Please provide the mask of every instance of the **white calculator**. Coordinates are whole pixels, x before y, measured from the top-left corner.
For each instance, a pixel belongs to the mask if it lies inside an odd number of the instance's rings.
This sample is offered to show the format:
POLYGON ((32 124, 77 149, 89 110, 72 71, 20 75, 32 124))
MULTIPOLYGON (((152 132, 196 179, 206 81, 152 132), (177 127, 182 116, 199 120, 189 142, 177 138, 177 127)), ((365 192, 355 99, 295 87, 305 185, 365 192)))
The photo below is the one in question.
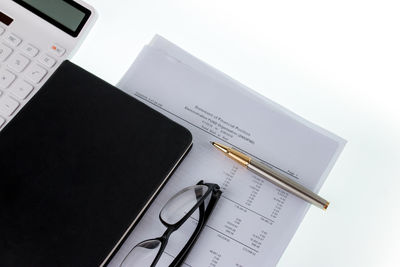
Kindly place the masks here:
POLYGON ((0 131, 34 95, 63 61, 71 57, 77 49, 96 20, 96 13, 93 7, 79 0, 1 0, 0 7, 0 131))

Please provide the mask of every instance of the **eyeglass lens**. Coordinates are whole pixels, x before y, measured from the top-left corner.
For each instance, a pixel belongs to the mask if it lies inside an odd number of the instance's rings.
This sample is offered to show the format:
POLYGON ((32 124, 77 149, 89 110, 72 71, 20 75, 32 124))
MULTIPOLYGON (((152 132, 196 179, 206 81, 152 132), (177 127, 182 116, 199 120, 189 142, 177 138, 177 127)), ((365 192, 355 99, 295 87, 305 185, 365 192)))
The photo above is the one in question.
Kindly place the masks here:
POLYGON ((156 257, 161 247, 161 241, 160 241, 156 239, 151 239, 153 240, 147 240, 140 243, 133 248, 126 257, 123 261, 120 266, 123 267, 140 267, 151 266, 151 265, 153 261, 156 257))
MULTIPOLYGON (((164 206, 160 213, 160 218, 165 225, 173 225, 177 223, 186 216, 185 215, 195 207, 200 199, 208 192, 209 187, 205 185, 195 185, 186 188, 174 195, 164 206)), ((122 267, 134 267, 138 266, 142 267, 151 266, 162 246, 162 242, 158 239, 152 239, 141 242, 132 249, 120 265, 122 267)))
POLYGON ((179 192, 167 202, 163 208, 160 213, 160 217, 164 223, 171 225, 175 224, 181 220, 197 203, 199 199, 200 199, 205 195, 208 190, 208 186, 202 185, 191 186, 186 188, 179 192))

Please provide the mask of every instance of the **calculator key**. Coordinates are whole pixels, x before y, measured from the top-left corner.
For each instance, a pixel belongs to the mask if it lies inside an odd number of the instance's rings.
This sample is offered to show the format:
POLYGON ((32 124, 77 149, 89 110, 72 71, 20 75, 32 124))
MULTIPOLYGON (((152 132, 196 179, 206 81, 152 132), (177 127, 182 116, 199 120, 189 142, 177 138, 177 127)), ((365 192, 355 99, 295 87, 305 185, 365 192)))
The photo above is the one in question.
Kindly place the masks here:
POLYGON ((3 69, 1 70, 0 71, 0 88, 4 88, 2 89, 8 88, 15 79, 17 77, 14 74, 7 70, 3 69))
POLYGON ((29 56, 31 57, 35 57, 39 52, 39 49, 38 49, 32 45, 30 44, 25 44, 22 48, 23 53, 24 53, 29 56))
POLYGON ((8 60, 8 66, 17 72, 22 72, 30 62, 30 60, 24 56, 20 54, 13 54, 8 60))
POLYGON ((8 58, 8 57, 12 52, 13 50, 12 49, 8 47, 3 44, 0 44, 0 62, 3 61, 8 58))
POLYGON ((63 56, 66 51, 64 48, 56 44, 55 44, 51 46, 51 51, 56 55, 60 57, 63 56))
POLYGON ((42 54, 40 57, 39 62, 43 64, 45 67, 49 68, 53 67, 56 63, 56 60, 53 58, 47 55, 42 54))
POLYGON ((10 89, 9 92, 19 99, 22 100, 23 100, 33 91, 34 87, 30 84, 27 82, 22 80, 18 80, 10 89))
POLYGON ((15 47, 19 45, 22 41, 20 38, 13 34, 8 34, 7 36, 6 34, 5 40, 11 45, 15 47))
POLYGON ((45 76, 47 74, 47 70, 38 65, 35 64, 31 64, 25 73, 27 78, 34 83, 38 84, 45 76))
POLYGON ((2 27, 0 27, 0 35, 2 35, 5 31, 6 30, 2 27))
POLYGON ((0 118, 0 127, 5 123, 5 119, 1 117, 0 118))
POLYGON ((7 96, 4 96, 0 98, 0 113, 7 116, 11 116, 18 107, 19 106, 19 102, 7 96))

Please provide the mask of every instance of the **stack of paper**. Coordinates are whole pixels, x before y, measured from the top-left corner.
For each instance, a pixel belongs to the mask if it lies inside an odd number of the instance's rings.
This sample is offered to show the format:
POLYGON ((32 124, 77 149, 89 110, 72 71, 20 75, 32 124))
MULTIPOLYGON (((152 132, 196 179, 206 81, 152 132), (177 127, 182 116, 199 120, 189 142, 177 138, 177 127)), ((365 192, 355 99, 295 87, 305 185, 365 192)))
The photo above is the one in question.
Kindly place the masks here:
MULTIPOLYGON (((209 142, 214 141, 237 148, 292 178, 315 192, 319 190, 345 145, 345 141, 337 136, 307 121, 249 89, 220 72, 207 65, 161 37, 156 35, 151 44, 145 47, 120 82, 118 87, 186 127, 192 132, 194 140, 193 148, 111 262, 111 266, 118 266, 134 245, 143 240, 160 236, 166 230, 158 218, 160 210, 170 197, 184 187, 196 184, 200 180, 219 184, 223 192, 222 196, 195 246, 185 262, 189 266, 275 266, 302 220, 308 208, 309 204, 249 172, 215 149, 209 142)), ((166 266, 179 251, 197 220, 195 216, 174 233, 160 261, 160 266, 166 266)))

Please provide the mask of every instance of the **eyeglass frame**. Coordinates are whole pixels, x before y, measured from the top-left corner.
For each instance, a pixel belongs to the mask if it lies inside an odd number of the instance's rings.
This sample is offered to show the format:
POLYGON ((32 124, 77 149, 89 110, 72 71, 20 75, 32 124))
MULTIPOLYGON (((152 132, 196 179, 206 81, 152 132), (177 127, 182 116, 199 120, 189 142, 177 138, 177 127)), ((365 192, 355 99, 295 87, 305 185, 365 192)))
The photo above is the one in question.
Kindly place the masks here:
POLYGON ((170 224, 164 221, 161 216, 161 210, 159 214, 159 218, 163 225, 167 227, 165 231, 162 236, 141 241, 133 247, 125 257, 122 263, 136 247, 136 246, 144 242, 152 240, 160 240, 161 246, 150 267, 155 267, 158 262, 168 243, 169 238, 171 234, 180 228, 197 209, 199 209, 199 216, 198 223, 190 238, 188 240, 185 245, 168 267, 177 267, 181 265, 184 261, 193 247, 216 205, 222 193, 218 184, 210 183, 204 183, 202 179, 195 185, 204 185, 208 187, 207 191, 187 213, 177 222, 173 224, 170 224), (204 203, 206 199, 211 193, 210 201, 205 209, 204 203))

